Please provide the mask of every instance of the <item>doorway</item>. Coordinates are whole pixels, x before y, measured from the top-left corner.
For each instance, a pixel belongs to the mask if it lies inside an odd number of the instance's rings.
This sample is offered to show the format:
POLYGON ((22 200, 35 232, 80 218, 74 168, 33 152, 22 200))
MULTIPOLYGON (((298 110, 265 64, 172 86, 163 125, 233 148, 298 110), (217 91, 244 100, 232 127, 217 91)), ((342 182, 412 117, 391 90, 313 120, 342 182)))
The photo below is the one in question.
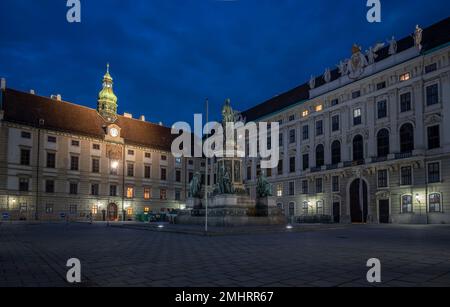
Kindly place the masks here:
POLYGON ((333 222, 336 223, 340 223, 340 202, 334 202, 333 205, 333 222))
POLYGON ((350 203, 351 223, 366 223, 368 214, 368 189, 367 185, 365 181, 361 179, 355 179, 352 183, 350 187, 350 203), (360 186, 362 186, 362 193, 360 193, 360 186), (362 183, 359 181, 362 180, 362 183))
POLYGON ((107 212, 108 221, 117 221, 118 217, 118 206, 116 204, 112 203, 108 205, 107 212))
POLYGON ((379 223, 382 224, 388 224, 389 222, 389 210, 390 212, 389 200, 387 199, 385 200, 379 200, 379 223))

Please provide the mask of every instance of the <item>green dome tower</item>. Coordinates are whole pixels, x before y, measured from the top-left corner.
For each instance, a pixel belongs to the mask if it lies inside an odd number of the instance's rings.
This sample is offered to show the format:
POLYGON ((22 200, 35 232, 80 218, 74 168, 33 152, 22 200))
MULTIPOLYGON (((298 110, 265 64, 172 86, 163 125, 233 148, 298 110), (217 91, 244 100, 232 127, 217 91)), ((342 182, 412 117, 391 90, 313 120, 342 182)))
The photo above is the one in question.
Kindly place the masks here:
POLYGON ((98 96, 98 101, 97 110, 103 118, 109 122, 114 122, 117 117, 117 97, 114 93, 113 88, 113 79, 109 72, 109 62, 107 65, 107 71, 103 78, 103 87, 98 96))

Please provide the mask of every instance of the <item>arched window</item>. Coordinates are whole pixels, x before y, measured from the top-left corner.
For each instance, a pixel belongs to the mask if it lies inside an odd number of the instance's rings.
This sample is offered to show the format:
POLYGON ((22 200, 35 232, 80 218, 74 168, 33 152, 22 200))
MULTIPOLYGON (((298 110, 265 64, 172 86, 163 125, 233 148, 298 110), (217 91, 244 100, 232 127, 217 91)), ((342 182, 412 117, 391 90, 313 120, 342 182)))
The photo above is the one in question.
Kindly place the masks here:
POLYGON ((355 161, 359 161, 364 159, 364 148, 363 137, 360 135, 358 135, 354 137, 353 142, 353 160, 355 161))
POLYGON ((414 149, 414 129, 412 124, 410 123, 405 123, 400 129, 400 149, 401 153, 411 153, 414 149))
POLYGON ((389 131, 386 129, 382 129, 378 132, 377 137, 377 153, 378 157, 387 157, 390 151, 389 135, 389 131))
POLYGON ((333 165, 337 164, 341 162, 341 143, 337 140, 335 140, 332 144, 331 149, 332 163, 333 165))
POLYGON ((316 167, 320 167, 324 165, 324 146, 321 144, 316 147, 316 167))
POLYGON ((439 193, 431 193, 429 196, 429 212, 441 212, 441 194, 439 193))

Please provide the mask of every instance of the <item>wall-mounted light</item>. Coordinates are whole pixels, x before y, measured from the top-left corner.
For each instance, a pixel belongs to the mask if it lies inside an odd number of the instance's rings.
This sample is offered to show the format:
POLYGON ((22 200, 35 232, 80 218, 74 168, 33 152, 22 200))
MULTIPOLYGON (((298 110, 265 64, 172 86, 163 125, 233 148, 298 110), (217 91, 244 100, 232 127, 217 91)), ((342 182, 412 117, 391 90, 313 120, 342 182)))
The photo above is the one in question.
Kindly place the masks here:
POLYGON ((421 204, 420 197, 421 196, 417 193, 416 192, 415 198, 418 203, 421 204))
POLYGON ((117 170, 118 166, 119 166, 119 162, 117 160, 113 160, 111 163, 111 169, 116 170, 117 170))

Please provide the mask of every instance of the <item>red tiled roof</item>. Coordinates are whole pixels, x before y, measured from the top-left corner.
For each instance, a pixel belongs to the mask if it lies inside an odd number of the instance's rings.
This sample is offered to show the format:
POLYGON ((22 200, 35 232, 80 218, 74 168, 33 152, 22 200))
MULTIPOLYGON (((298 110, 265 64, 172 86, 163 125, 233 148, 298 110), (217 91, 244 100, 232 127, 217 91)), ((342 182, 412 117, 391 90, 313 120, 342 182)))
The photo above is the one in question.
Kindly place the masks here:
MULTIPOLYGON (((82 106, 22 92, 10 89, 6 89, 3 93, 3 102, 2 106, 5 121, 38 127, 41 118, 45 121, 42 128, 50 130, 58 131, 104 139, 105 133, 104 128, 107 124, 96 110, 82 106)), ((173 140, 176 136, 171 134, 171 129, 151 123, 128 118, 119 115, 115 123, 121 128, 121 136, 127 144, 139 145, 165 151, 171 151, 171 145, 173 140)))

